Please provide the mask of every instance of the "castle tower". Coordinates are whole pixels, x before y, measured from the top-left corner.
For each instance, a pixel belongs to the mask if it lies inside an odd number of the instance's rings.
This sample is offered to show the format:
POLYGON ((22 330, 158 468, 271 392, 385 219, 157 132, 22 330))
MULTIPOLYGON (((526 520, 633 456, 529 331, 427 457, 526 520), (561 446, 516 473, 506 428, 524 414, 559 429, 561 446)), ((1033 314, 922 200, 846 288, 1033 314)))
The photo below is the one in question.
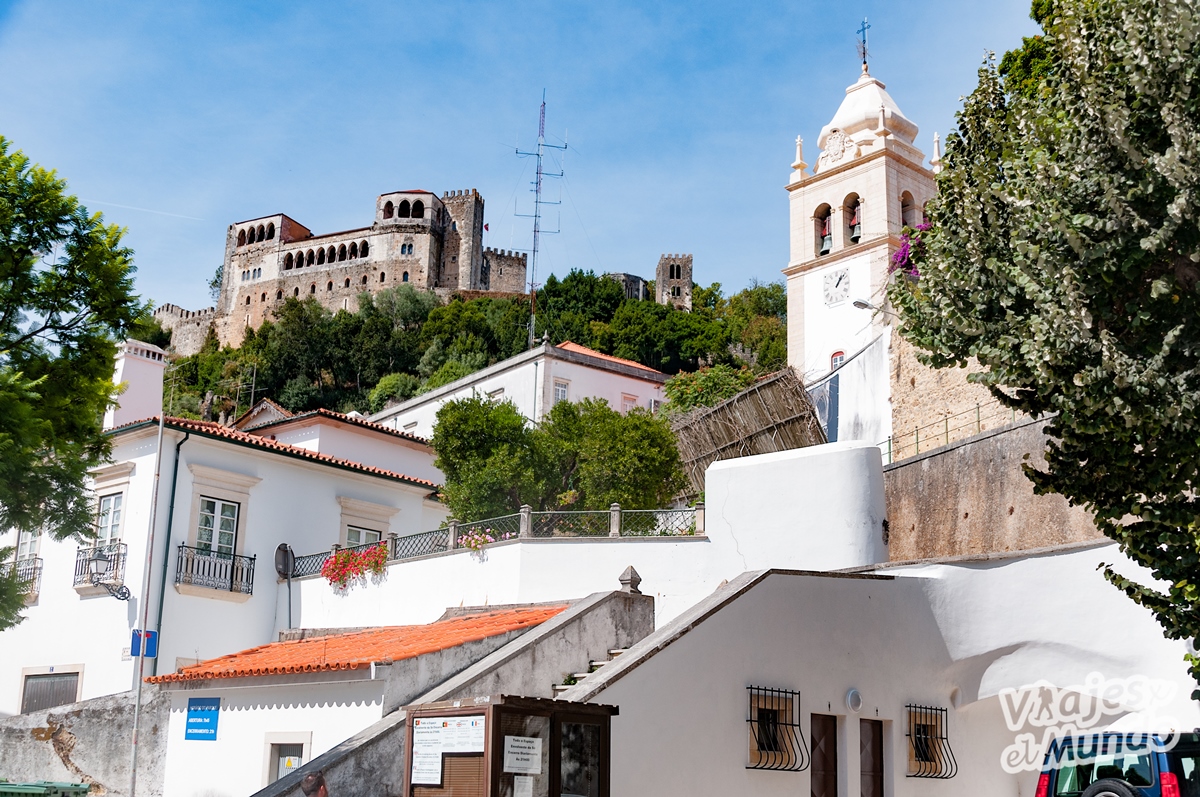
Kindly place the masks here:
MULTIPOLYGON (((811 175, 807 173, 799 137, 788 189, 790 207, 790 259, 786 270, 788 297, 788 361, 808 383, 819 379, 859 352, 864 352, 856 366, 856 411, 861 413, 861 439, 882 440, 891 434, 889 367, 892 316, 886 310, 886 287, 891 256, 900 245, 903 226, 920 224, 924 204, 936 191, 933 172, 924 165, 925 156, 915 145, 918 127, 902 113, 881 82, 870 74, 865 63, 859 79, 846 89, 846 96, 830 122, 821 130, 817 143, 821 151, 811 175)), ((849 373, 840 385, 845 399, 849 373)))
POLYGON ((483 259, 482 243, 484 219, 484 200, 476 189, 446 192, 442 198, 450 217, 443 253, 443 276, 441 287, 463 290, 478 290, 483 287, 481 270, 483 259))
POLYGON ((678 308, 690 311, 692 307, 692 280, 693 258, 692 254, 665 254, 660 257, 656 270, 656 299, 659 304, 672 304, 678 308))

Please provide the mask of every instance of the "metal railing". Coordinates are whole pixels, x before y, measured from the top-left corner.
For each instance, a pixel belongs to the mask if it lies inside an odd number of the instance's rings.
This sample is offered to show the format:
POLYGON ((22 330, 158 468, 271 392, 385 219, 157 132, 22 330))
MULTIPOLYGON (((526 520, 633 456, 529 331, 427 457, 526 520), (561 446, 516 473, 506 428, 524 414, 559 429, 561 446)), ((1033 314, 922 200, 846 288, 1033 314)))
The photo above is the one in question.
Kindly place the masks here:
POLYGON ((250 557, 224 553, 187 546, 181 544, 179 548, 175 583, 184 584, 250 595, 253 591, 255 556, 250 557))
POLYGON ((89 562, 97 551, 103 554, 108 560, 108 568, 107 573, 103 574, 102 581, 106 583, 115 584, 123 583, 125 567, 127 558, 127 547, 125 543, 118 542, 79 548, 77 552, 73 585, 77 587, 92 585, 92 580, 89 562))
POLYGON ((985 431, 1012 424, 1024 415, 1002 405, 998 401, 984 404, 978 403, 972 408, 957 413, 944 415, 940 420, 920 426, 915 426, 909 431, 897 433, 878 444, 883 452, 886 464, 957 441, 985 431))
POLYGON ((43 565, 43 560, 38 557, 32 557, 0 564, 0 573, 7 577, 15 571, 17 579, 26 587, 24 592, 28 595, 36 595, 40 588, 43 565))
POLYGON ((325 564, 337 551, 367 549, 382 544, 388 545, 388 561, 400 561, 467 547, 460 542, 468 535, 489 535, 496 543, 511 539, 552 538, 704 536, 704 505, 700 504, 690 508, 651 510, 623 510, 616 503, 607 511, 556 511, 536 512, 524 505, 518 513, 464 523, 451 519, 445 527, 412 535, 389 534, 385 543, 370 543, 346 549, 334 544, 329 551, 294 557, 292 576, 297 577, 320 574, 325 564))

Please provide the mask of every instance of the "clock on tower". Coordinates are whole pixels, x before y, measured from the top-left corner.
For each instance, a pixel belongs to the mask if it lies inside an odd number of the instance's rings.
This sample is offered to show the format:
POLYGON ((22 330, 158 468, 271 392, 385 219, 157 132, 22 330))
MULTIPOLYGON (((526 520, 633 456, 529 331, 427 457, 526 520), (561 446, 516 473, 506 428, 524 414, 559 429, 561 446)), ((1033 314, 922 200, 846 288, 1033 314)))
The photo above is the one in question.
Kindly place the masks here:
POLYGON ((843 302, 848 298, 850 288, 848 269, 842 268, 830 272, 824 276, 824 296, 826 304, 830 306, 843 302))

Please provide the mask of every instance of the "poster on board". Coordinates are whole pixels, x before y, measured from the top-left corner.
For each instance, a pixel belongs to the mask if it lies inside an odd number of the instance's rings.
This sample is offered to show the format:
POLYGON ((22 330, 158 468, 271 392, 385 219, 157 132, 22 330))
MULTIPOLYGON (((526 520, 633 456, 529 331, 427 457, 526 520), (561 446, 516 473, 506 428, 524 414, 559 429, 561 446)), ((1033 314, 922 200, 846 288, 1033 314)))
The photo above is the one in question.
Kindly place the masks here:
POLYGON ((412 750, 412 769, 410 781, 414 785, 440 785, 442 781, 442 756, 447 753, 480 753, 484 751, 486 731, 485 717, 481 715, 446 717, 422 717, 413 719, 412 750))
POLYGON ((530 775, 539 775, 542 771, 542 739, 534 737, 504 736, 503 772, 507 773, 514 773, 530 775))

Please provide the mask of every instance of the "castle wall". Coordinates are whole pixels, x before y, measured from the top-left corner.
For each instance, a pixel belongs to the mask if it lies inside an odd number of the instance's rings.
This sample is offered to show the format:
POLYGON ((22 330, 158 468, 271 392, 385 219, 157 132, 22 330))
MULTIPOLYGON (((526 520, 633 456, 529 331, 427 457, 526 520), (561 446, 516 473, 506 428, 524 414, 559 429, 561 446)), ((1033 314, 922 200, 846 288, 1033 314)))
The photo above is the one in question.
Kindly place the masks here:
POLYGON ((681 309, 690 310, 692 306, 693 256, 689 254, 665 254, 660 257, 656 270, 656 300, 661 304, 672 304, 681 309), (673 265, 678 267, 679 276, 672 279, 671 274, 673 265))
POLYGON ((480 278, 480 290, 509 293, 525 293, 527 289, 527 254, 488 247, 483 251, 480 278))

